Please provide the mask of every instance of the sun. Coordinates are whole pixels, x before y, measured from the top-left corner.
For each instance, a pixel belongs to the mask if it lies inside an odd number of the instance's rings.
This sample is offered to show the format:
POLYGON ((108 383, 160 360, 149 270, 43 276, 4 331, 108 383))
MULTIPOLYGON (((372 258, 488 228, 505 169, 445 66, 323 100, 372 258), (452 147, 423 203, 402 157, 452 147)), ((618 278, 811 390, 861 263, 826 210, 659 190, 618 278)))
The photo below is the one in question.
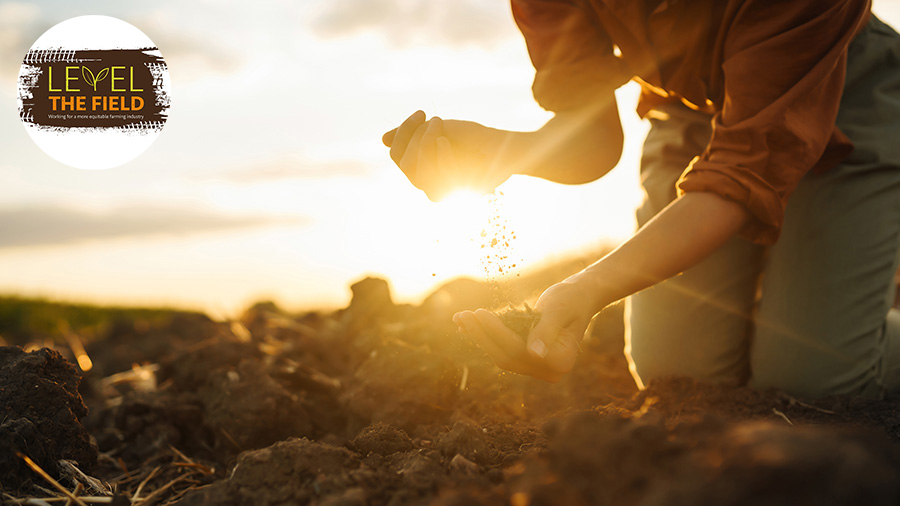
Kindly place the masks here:
POLYGON ((490 204, 488 195, 483 195, 469 189, 461 189, 453 192, 439 202, 431 204, 431 208, 426 214, 430 222, 435 240, 444 243, 442 265, 453 265, 459 263, 459 255, 464 254, 470 257, 477 256, 478 242, 481 231, 487 224, 490 214, 490 204))
POLYGON ((443 212, 458 212, 463 214, 475 211, 487 209, 484 205, 488 196, 466 188, 462 188, 453 191, 434 205, 443 209, 443 212))

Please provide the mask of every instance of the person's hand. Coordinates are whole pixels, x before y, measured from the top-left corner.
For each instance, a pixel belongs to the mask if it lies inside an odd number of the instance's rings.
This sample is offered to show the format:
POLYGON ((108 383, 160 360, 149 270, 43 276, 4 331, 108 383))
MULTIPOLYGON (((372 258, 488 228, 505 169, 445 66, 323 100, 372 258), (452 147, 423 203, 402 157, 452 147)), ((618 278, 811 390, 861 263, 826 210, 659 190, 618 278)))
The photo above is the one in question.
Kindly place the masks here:
POLYGON ((541 313, 541 318, 525 341, 504 325, 495 314, 484 309, 457 313, 453 318, 462 331, 472 337, 493 359, 500 368, 554 382, 558 381, 571 371, 579 354, 581 341, 591 319, 598 310, 596 300, 588 286, 571 278, 546 289, 537 301, 535 309, 541 313))
POLYGON ((490 128, 471 121, 446 120, 436 117, 427 120, 424 112, 416 111, 398 127, 384 134, 383 143, 390 148, 390 156, 414 186, 424 191, 433 202, 439 200, 455 189, 466 188, 489 194, 512 174, 512 168, 497 162, 497 157, 507 136, 514 133, 490 128))

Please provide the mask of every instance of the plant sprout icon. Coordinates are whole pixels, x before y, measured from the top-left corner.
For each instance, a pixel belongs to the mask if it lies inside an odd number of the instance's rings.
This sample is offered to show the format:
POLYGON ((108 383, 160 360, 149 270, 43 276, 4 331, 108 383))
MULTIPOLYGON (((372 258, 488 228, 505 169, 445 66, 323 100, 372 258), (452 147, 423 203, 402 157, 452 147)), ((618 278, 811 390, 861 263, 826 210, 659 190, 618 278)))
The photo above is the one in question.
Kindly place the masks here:
POLYGON ((109 67, 101 69, 97 75, 95 76, 91 70, 87 66, 82 66, 82 75, 87 84, 92 86, 93 89, 96 93, 97 84, 105 78, 106 78, 109 72, 109 67))

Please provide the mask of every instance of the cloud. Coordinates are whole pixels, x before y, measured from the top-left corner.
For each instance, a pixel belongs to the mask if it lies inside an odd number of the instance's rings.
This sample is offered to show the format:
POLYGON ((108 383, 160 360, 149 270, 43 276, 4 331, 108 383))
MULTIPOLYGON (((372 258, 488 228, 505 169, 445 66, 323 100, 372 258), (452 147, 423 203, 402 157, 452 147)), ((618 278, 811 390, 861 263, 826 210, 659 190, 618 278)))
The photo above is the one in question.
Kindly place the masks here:
MULTIPOLYGON (((212 74, 225 75, 237 73, 247 64, 246 56, 227 46, 228 39, 213 36, 209 33, 194 33, 184 28, 188 21, 179 17, 178 4, 146 12, 120 5, 108 13, 131 23, 146 33, 161 50, 166 61, 178 69, 180 80, 191 80, 212 74)), ((15 79, 20 69, 21 59, 40 35, 57 23, 72 16, 83 14, 82 9, 73 4, 46 4, 42 7, 33 3, 8 1, 0 3, 0 55, 6 56, 0 64, 0 79, 15 79)))
POLYGON ((477 0, 456 0, 445 2, 430 0, 331 0, 313 21, 311 27, 314 33, 325 38, 353 35, 367 31, 380 31, 395 45, 404 46, 423 43, 441 45, 489 45, 514 35, 514 27, 509 10, 508 3, 477 0))
POLYGON ((226 75, 239 72, 247 63, 247 58, 234 46, 241 47, 233 39, 217 37, 191 26, 172 6, 133 16, 128 19, 136 26, 144 30, 160 50, 170 67, 178 72, 179 78, 191 80, 212 75, 226 75))
POLYGON ((223 170, 201 173, 197 177, 204 180, 213 179, 236 183, 248 184, 291 179, 345 177, 364 176, 367 171, 367 166, 364 162, 355 160, 343 160, 323 162, 314 162, 287 158, 280 161, 271 162, 235 169, 223 170))
POLYGON ((0 6, 0 55, 5 55, 0 66, 0 78, 6 79, 15 78, 18 74, 21 63, 21 59, 38 36, 50 26, 48 22, 42 19, 42 9, 34 4, 22 2, 2 2, 0 6))
POLYGON ((241 228, 249 228, 283 224, 305 224, 308 220, 292 217, 230 216, 199 209, 175 208, 127 208, 99 214, 50 206, 0 210, 0 248, 53 245, 78 241, 161 235, 184 235, 241 228))
POLYGON ((9 1, 0 4, 0 19, 3 19, 3 22, 13 24, 36 20, 41 9, 35 5, 30 3, 9 1))
POLYGON ((197 37, 167 30, 154 33, 154 42, 159 48, 170 68, 177 72, 180 79, 189 81, 213 75, 225 75, 234 74, 240 71, 246 63, 246 59, 241 55, 210 43, 197 37))

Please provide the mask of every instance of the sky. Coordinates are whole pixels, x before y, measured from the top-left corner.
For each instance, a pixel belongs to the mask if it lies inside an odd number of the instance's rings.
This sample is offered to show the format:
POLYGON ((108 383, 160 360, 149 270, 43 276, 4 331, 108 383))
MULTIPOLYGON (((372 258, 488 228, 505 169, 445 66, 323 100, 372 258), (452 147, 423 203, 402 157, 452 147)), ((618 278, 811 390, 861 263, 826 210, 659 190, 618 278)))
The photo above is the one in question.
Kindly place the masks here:
MULTIPOLYGON (((499 213, 518 236, 510 248, 520 270, 622 241, 634 228, 633 212, 642 197, 638 174, 640 144, 648 126, 633 113, 637 90, 630 84, 617 92, 626 140, 624 157, 610 175, 588 185, 566 186, 517 175, 500 188, 504 195, 494 202, 470 195, 435 204, 410 185, 391 161, 379 138, 417 109, 446 118, 469 119, 502 129, 535 130, 551 116, 534 103, 530 90, 533 72, 524 43, 513 22, 507 1, 327 0, 238 2, 157 0, 128 2, 51 0, 38 2, 0 1, 0 293, 109 304, 173 305, 204 310, 216 316, 231 316, 256 300, 272 299, 289 308, 334 307, 348 303, 348 284, 369 274, 390 278, 397 300, 415 302, 439 284, 460 275, 483 276, 486 269, 478 237, 488 218, 499 213), (163 133, 143 155, 123 166, 103 171, 74 170, 49 158, 30 140, 18 118, 15 83, 22 57, 39 35, 60 21, 85 13, 115 16, 140 28, 157 44, 168 64, 172 81, 172 109, 163 133)), ((887 22, 900 27, 900 0, 875 0, 875 11, 887 22)))

